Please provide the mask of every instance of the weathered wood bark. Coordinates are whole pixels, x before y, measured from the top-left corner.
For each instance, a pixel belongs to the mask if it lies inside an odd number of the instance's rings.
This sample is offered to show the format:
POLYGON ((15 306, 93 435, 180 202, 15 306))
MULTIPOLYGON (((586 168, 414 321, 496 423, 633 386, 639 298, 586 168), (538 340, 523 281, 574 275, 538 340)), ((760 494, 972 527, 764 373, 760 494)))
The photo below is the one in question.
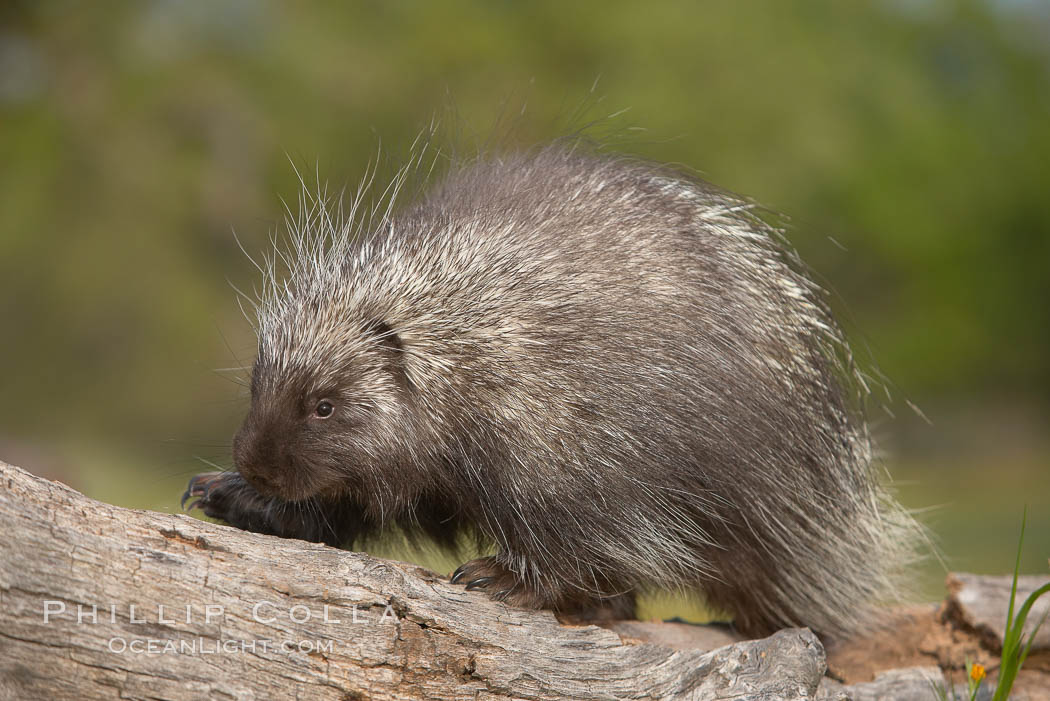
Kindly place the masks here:
POLYGON ((562 626, 548 613, 516 610, 466 591, 421 568, 318 545, 257 535, 177 515, 128 510, 93 501, 61 484, 45 481, 0 461, 0 698, 37 699, 270 699, 568 699, 664 698, 675 699, 811 699, 824 671, 824 649, 807 630, 785 630, 765 640, 738 643, 709 652, 635 642, 595 626, 562 626))
MULTIPOLYGON (((951 573, 946 581, 949 594, 946 604, 946 615, 971 628, 981 635, 989 649, 1001 650, 1005 633, 1006 613, 1009 609, 1013 580, 1012 576, 987 576, 964 573, 951 573)), ((1019 576, 1017 582, 1015 601, 1015 614, 1029 595, 1047 582, 1047 576, 1019 576)), ((1050 595, 1045 595, 1036 601, 1026 619, 1023 629, 1024 640, 1028 640, 1035 627, 1050 610, 1050 595)), ((1050 625, 1044 625, 1038 630, 1031 649, 1036 651, 1050 649, 1050 625)))
POLYGON ((829 679, 824 680, 818 694, 819 701, 936 701, 938 687, 947 689, 943 675, 938 667, 915 667, 891 670, 878 674, 873 681, 846 686, 829 679))

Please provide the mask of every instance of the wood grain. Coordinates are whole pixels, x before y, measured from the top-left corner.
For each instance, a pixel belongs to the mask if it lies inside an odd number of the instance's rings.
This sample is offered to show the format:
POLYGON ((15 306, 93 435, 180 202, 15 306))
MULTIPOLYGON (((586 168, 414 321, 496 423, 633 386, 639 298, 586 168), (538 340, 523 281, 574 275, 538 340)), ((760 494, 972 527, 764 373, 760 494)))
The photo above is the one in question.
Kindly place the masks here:
POLYGON ((179 515, 125 509, 94 501, 69 488, 0 462, 0 638, 0 698, 37 699, 548 699, 812 699, 826 667, 822 645, 807 629, 789 629, 763 640, 736 643, 709 652, 641 642, 595 626, 561 626, 550 613, 512 609, 418 567, 315 544, 257 535, 179 515))

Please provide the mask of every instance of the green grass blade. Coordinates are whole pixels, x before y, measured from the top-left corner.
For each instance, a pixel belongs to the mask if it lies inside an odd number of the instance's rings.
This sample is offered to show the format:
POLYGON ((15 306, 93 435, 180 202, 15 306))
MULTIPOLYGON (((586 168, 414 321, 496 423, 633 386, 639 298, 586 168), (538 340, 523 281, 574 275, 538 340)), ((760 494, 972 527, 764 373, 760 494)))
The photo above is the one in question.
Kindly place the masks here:
POLYGON ((1022 519, 1021 533, 1012 584, 1000 663, 1000 675, 992 701, 1006 701, 1018 673, 1028 655, 1037 633, 1047 618, 1045 613, 1034 628, 1026 644, 1022 640, 1024 625, 1032 607, 1039 598, 1050 591, 1050 582, 1039 588, 1028 596, 1015 617, 1014 610, 1021 554, 1026 521, 1026 507, 1022 519))
MULTIPOLYGON (((1006 626, 1005 630, 1008 634, 1013 618, 1014 604, 1016 595, 1017 581, 1019 576, 1020 564, 1022 553, 1023 543, 1026 526, 1027 504, 1023 507, 1021 531, 1018 544, 1012 583, 1011 594, 1006 621, 1006 626)), ((1007 635, 1004 633, 1004 649, 1007 635)))
MULTIPOLYGON (((1018 616, 1019 620, 1017 627, 1023 628, 1024 620, 1037 599, 1050 591, 1050 583, 1047 584, 1033 592, 1027 599, 1018 616)), ((1018 659, 1018 669, 1022 666, 1031 648, 1037 634, 1039 630, 1050 614, 1050 608, 1043 615, 1033 629, 1028 641, 1018 659)))

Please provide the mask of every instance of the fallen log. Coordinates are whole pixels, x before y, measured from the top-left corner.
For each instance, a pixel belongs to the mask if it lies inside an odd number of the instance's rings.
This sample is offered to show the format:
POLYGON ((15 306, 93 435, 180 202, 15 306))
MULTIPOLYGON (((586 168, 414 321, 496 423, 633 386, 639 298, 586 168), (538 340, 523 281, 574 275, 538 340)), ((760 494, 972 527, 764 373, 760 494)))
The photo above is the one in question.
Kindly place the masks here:
POLYGON ((739 642, 708 651, 643 642, 596 626, 562 626, 551 613, 516 610, 415 566, 305 542, 258 535, 180 515, 126 509, 94 501, 65 486, 0 462, 0 661, 0 699, 262 699, 267 698, 356 699, 813 699, 826 667, 823 647, 807 629, 788 629, 762 640, 739 642))

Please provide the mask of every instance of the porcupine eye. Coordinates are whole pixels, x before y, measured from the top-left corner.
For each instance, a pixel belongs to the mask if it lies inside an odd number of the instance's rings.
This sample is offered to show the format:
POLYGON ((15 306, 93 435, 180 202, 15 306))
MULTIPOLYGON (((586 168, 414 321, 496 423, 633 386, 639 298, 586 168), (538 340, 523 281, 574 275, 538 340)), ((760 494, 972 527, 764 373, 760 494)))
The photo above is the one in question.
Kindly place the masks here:
POLYGON ((322 400, 317 405, 315 409, 315 416, 322 419, 330 417, 333 413, 335 408, 333 404, 327 400, 322 400))

